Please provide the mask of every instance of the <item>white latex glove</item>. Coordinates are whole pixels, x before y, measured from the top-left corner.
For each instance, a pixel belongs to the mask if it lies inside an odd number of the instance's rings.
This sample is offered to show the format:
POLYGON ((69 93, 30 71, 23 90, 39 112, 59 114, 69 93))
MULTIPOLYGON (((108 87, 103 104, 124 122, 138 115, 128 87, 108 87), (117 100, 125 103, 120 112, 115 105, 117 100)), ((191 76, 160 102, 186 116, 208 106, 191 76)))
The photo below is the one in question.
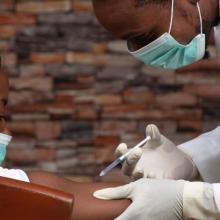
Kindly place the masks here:
MULTIPOLYGON (((191 158, 186 154, 175 146, 175 144, 165 137, 166 136, 161 135, 159 129, 154 125, 148 125, 146 129, 146 136, 150 136, 152 139, 143 147, 136 150, 128 156, 123 164, 122 171, 133 179, 136 180, 143 177, 147 178, 166 179, 180 179, 191 180, 195 178, 198 174, 197 168, 191 158)), ((117 156, 124 154, 128 149, 126 144, 122 143, 117 148, 115 152, 117 156)))
POLYGON ((173 180, 160 180, 143 178, 139 180, 123 186, 96 191, 93 195, 99 199, 109 200, 114 199, 131 199, 132 203, 116 220, 172 220, 195 219, 204 220, 219 219, 219 214, 214 199, 213 188, 211 184, 203 183, 192 183, 181 180, 177 181, 173 180))

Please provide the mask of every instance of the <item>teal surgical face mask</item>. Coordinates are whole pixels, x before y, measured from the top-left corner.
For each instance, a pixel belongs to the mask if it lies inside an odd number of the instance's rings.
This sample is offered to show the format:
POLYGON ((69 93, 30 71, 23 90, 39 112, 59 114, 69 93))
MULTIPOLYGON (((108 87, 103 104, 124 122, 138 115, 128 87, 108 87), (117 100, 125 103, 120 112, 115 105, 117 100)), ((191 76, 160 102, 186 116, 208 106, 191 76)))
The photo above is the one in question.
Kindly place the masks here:
POLYGON ((0 134, 0 166, 4 160, 6 155, 7 147, 9 144, 12 138, 11 136, 1 133, 0 134))
POLYGON ((202 18, 200 8, 197 2, 197 7, 199 12, 200 24, 201 31, 189 44, 185 45, 181 44, 174 39, 171 35, 171 31, 172 27, 174 10, 174 0, 172 0, 171 15, 171 19, 170 23, 169 32, 164 34, 157 39, 152 42, 144 47, 136 51, 132 51, 132 48, 128 41, 128 48, 129 52, 139 60, 145 63, 145 64, 166 69, 176 69, 193 63, 203 58, 205 53, 205 34, 202 33, 202 18))

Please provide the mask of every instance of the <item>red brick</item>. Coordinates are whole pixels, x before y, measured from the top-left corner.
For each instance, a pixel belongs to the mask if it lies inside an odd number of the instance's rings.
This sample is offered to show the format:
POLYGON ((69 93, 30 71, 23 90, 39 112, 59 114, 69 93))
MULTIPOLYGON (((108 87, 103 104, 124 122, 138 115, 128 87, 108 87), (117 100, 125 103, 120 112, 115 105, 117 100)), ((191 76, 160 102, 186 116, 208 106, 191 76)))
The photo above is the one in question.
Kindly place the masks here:
POLYGON ((124 54, 120 55, 112 54, 97 54, 95 58, 95 65, 100 66, 106 66, 123 67, 129 67, 127 68, 137 67, 139 64, 139 62, 130 55, 124 54))
POLYGON ((96 109, 94 105, 84 104, 79 104, 81 105, 77 105, 76 108, 77 113, 76 116, 78 119, 89 120, 96 120, 97 118, 97 114, 96 109))
POLYGON ((118 105, 116 106, 104 106, 102 109, 102 114, 103 118, 114 119, 134 119, 132 120, 139 119, 151 119, 149 120, 156 119, 186 119, 192 120, 201 119, 202 115, 202 110, 198 109, 168 109, 149 109, 144 105, 118 105))
POLYGON ((128 147, 129 148, 133 147, 138 143, 145 138, 145 136, 144 132, 142 133, 136 133, 138 132, 130 134, 128 133, 129 134, 125 134, 121 137, 121 141, 119 142, 124 143, 126 143, 128 147))
POLYGON ((185 85, 184 90, 189 93, 192 94, 203 97, 210 98, 219 98, 220 96, 220 89, 219 85, 211 85, 213 86, 207 85, 185 85))
POLYGON ((13 68, 14 67, 17 65, 17 54, 12 52, 7 52, 9 53, 3 53, 2 56, 2 63, 3 67, 9 68, 13 68))
POLYGON ((16 162, 16 161, 25 162, 44 161, 51 161, 56 159, 56 150, 54 149, 11 149, 9 148, 7 152, 7 159, 16 162))
POLYGON ((203 115, 202 109, 176 109, 174 112, 174 116, 176 119, 189 120, 200 120, 202 119, 202 115, 203 115))
POLYGON ((17 25, 30 25, 35 24, 37 20, 36 16, 28 14, 27 15, 23 14, 4 13, 0 13, 0 24, 4 24, 17 25))
POLYGON ((51 63, 64 63, 65 57, 66 56, 62 53, 35 53, 37 54, 33 53, 32 53, 30 57, 31 61, 34 63, 50 64, 51 63))
POLYGON ((37 143, 37 147, 42 148, 48 148, 63 149, 67 148, 72 149, 76 148, 77 146, 77 142, 73 140, 50 140, 46 141, 43 141, 39 143, 37 143))
POLYGON ((94 86, 89 83, 88 84, 86 83, 77 82, 73 81, 67 82, 62 82, 56 81, 55 85, 55 89, 58 90, 85 90, 89 89, 93 87, 94 86))
POLYGON ((73 10, 76 11, 92 11, 93 9, 92 2, 90 1, 74 0, 72 0, 73 4, 73 10))
POLYGON ((158 95, 156 99, 159 106, 163 107, 172 106, 196 106, 197 102, 197 99, 195 95, 185 93, 181 92, 177 92, 179 93, 162 94, 158 95))
POLYGON ((204 120, 203 123, 203 131, 210 131, 216 128, 220 125, 220 123, 219 119, 210 119, 207 121, 204 120))
POLYGON ((1 27, 0 25, 0 38, 12 38, 16 36, 16 28, 13 26, 6 25, 2 25, 1 27))
POLYGON ((72 103, 73 103, 75 98, 73 95, 69 95, 64 93, 65 94, 56 94, 55 100, 58 102, 62 102, 67 103, 65 102, 72 103))
POLYGON ((95 77, 92 75, 79 75, 77 76, 77 80, 79 83, 86 84, 90 84, 95 82, 95 77))
POLYGON ((126 113, 127 112, 133 112, 143 110, 147 110, 146 105, 142 104, 123 104, 119 105, 105 106, 102 108, 104 112, 109 113, 113 113, 122 112, 126 113))
POLYGON ((141 72, 145 75, 155 80, 156 78, 156 83, 164 85, 171 85, 176 84, 175 78, 175 74, 173 70, 166 70, 158 68, 152 67, 154 66, 147 65, 143 65, 142 69, 141 67, 141 72))
POLYGON ((103 146, 107 147, 108 146, 114 146, 114 147, 118 145, 119 141, 120 140, 118 136, 98 136, 97 138, 96 136, 95 145, 98 147, 103 146))
POLYGON ((113 40, 115 41, 110 41, 108 44, 108 49, 110 52, 119 53, 127 53, 128 49, 127 51, 127 47, 124 41, 122 40, 113 40))
POLYGON ((10 79, 10 84, 12 88, 13 89, 18 90, 27 89, 31 89, 37 91, 51 91, 53 87, 53 83, 52 78, 48 77, 21 77, 19 78, 14 78, 10 79))
POLYGON ((61 114, 73 114, 75 110, 74 109, 75 105, 72 103, 63 103, 53 102, 49 102, 47 103, 39 103, 31 104, 27 103, 26 105, 22 104, 16 105, 8 108, 9 112, 24 113, 42 113, 61 114))
POLYGON ((95 59, 96 59, 94 54, 90 53, 73 52, 68 52, 66 55, 66 59, 67 63, 76 63, 91 64, 95 64, 95 59))
POLYGON ((0 51, 3 52, 9 51, 11 47, 11 44, 9 40, 3 39, 5 40, 0 40, 0 51))
POLYGON ((186 84, 203 85, 215 85, 220 83, 220 78, 219 71, 218 69, 215 69, 211 70, 203 70, 205 71, 197 70, 189 72, 180 73, 176 74, 176 83, 181 84, 186 84))
POLYGON ((203 125, 202 120, 189 120, 191 121, 187 120, 181 120, 180 122, 179 120, 178 126, 178 130, 183 131, 198 131, 202 132, 203 125))
POLYGON ((58 123, 54 122, 49 122, 43 121, 45 122, 37 122, 36 125, 36 135, 39 141, 40 140, 46 140, 55 139, 59 137, 60 136, 61 128, 60 130, 60 125, 58 123))
MULTIPOLYGON (((118 105, 115 105, 103 106, 101 110, 102 116, 102 117, 106 118, 117 119, 134 119, 132 120, 139 119, 144 119, 148 117, 158 116, 158 112, 154 111, 150 112, 149 111, 147 106, 143 104, 122 104, 118 105)), ((160 117, 164 114, 160 112, 159 115, 161 115, 160 117)))
POLYGON ((53 98, 53 94, 50 92, 47 93, 43 92, 23 90, 18 93, 19 92, 15 91, 10 92, 9 99, 9 105, 12 106, 21 104, 25 104, 30 103, 28 104, 36 103, 44 101, 49 101, 53 98))
POLYGON ((173 135, 170 135, 168 138, 173 141, 176 145, 178 145, 193 139, 200 135, 202 133, 200 132, 196 131, 198 132, 189 132, 177 133, 173 135))
MULTIPOLYGON (((46 113, 48 109, 52 104, 38 103, 40 104, 34 104, 30 103, 32 104, 26 103, 24 106, 24 102, 23 104, 19 104, 14 106, 9 106, 8 109, 9 113, 17 113, 15 114, 22 113, 46 113)), ((24 116, 25 118, 25 115, 24 116)))
POLYGON ((14 9, 15 4, 15 0, 1 0, 0 3, 0 7, 1 11, 10 11, 14 9))
POLYGON ((137 122, 135 121, 129 122, 131 121, 126 121, 112 120, 108 121, 102 120, 104 121, 97 122, 95 128, 95 132, 98 134, 119 135, 119 134, 122 135, 129 132, 135 132, 137 129, 137 122))
POLYGON ((96 163, 97 165, 100 164, 110 163, 111 162, 115 159, 114 152, 115 149, 113 148, 96 148, 95 155, 96 163))
POLYGON ((21 65, 19 69, 19 72, 21 76, 26 77, 30 76, 33 77, 41 76, 45 74, 45 70, 43 65, 37 64, 31 64, 29 65, 21 65))
POLYGON ((68 52, 66 56, 66 61, 71 64, 74 63, 91 64, 99 66, 107 66, 126 67, 135 67, 139 64, 137 60, 133 59, 133 57, 129 55, 126 54, 124 55, 106 54, 107 53, 103 54, 96 53, 98 54, 90 53, 72 52, 68 52))
POLYGON ((76 94, 75 101, 76 104, 94 104, 95 96, 93 93, 94 93, 94 91, 88 90, 84 90, 82 93, 76 94))
POLYGON ((34 149, 36 146, 36 141, 34 137, 26 136, 15 136, 12 140, 12 141, 9 146, 8 149, 12 149, 16 150, 17 148, 17 150, 34 149))
POLYGON ((176 72, 179 74, 183 74, 193 72, 193 73, 206 72, 208 73, 218 71, 220 70, 220 66, 217 61, 217 59, 212 59, 208 60, 202 60, 187 66, 179 69, 176 72))
POLYGON ((35 126, 33 122, 26 122, 22 121, 24 122, 11 122, 7 123, 8 128, 12 133, 14 135, 25 135, 25 136, 29 135, 34 136, 35 134, 35 126))
POLYGON ((71 1, 67 0, 63 0, 61 1, 42 1, 18 2, 16 8, 18 12, 33 13, 41 13, 63 11, 68 11, 70 10, 72 6, 71 1))
MULTIPOLYGON (((10 110, 10 108, 9 108, 9 112, 12 120, 15 121, 23 122, 26 121, 35 121, 44 120, 48 120, 50 119, 50 115, 46 113, 40 113, 42 112, 36 113, 29 113, 31 114, 27 113, 25 114, 17 112, 12 114, 13 109, 10 110)), ((15 112, 15 109, 14 110, 15 112)))
POLYGON ((97 95, 95 98, 95 103, 98 105, 116 105, 121 103, 122 101, 121 97, 118 95, 106 94, 102 94, 104 95, 97 95))
POLYGON ((138 131, 141 132, 145 132, 146 128, 146 126, 150 124, 154 124, 157 125, 157 126, 162 134, 166 136, 166 135, 173 134, 177 132, 177 123, 176 121, 171 119, 170 120, 166 120, 162 119, 164 120, 146 120, 145 122, 145 120, 138 123, 139 127, 138 125, 138 131))
POLYGON ((125 102, 130 103, 138 103, 149 104, 153 103, 155 99, 155 95, 152 92, 148 91, 145 89, 139 88, 141 89, 128 89, 123 93, 123 97, 125 101, 125 102))
POLYGON ((98 43, 94 45, 93 50, 94 53, 105 53, 107 50, 107 43, 105 42, 100 42, 102 43, 98 43))

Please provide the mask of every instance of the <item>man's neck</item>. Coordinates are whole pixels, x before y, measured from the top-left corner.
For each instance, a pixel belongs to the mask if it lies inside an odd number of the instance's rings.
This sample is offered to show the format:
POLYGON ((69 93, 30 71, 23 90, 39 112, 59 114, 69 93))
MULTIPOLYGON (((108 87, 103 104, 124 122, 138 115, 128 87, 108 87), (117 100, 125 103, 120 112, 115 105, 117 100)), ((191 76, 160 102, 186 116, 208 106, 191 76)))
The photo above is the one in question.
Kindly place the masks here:
POLYGON ((219 3, 220 1, 218 0, 208 0, 210 1, 206 1, 211 3, 210 7, 211 5, 211 9, 213 13, 213 26, 215 26, 219 24, 220 20, 220 13, 219 15, 220 7, 219 3))
POLYGON ((219 8, 218 13, 218 21, 219 19, 218 23, 219 23, 220 19, 220 1, 218 1, 218 10, 219 8))
MULTIPOLYGON (((216 0, 217 2, 218 3, 215 2, 216 5, 217 3, 217 13, 215 21, 216 25, 218 25, 220 21, 220 0, 216 0)), ((215 5, 215 7, 216 7, 216 6, 215 5)))
POLYGON ((199 3, 202 10, 203 18, 207 21, 213 26, 219 25, 218 24, 220 19, 219 18, 219 0, 200 0, 199 3))

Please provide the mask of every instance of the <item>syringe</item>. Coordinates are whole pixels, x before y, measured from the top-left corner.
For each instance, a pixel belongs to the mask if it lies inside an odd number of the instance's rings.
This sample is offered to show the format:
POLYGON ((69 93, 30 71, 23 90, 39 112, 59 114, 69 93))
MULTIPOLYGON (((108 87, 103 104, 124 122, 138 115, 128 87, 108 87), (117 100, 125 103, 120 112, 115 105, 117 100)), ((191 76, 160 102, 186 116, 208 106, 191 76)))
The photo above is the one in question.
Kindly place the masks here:
POLYGON ((113 162, 100 172, 99 176, 101 176, 101 177, 105 175, 109 172, 115 167, 119 164, 123 162, 129 154, 146 143, 148 141, 152 139, 150 138, 152 137, 148 136, 147 137, 131 149, 129 150, 123 155, 119 157, 115 160, 113 162))

